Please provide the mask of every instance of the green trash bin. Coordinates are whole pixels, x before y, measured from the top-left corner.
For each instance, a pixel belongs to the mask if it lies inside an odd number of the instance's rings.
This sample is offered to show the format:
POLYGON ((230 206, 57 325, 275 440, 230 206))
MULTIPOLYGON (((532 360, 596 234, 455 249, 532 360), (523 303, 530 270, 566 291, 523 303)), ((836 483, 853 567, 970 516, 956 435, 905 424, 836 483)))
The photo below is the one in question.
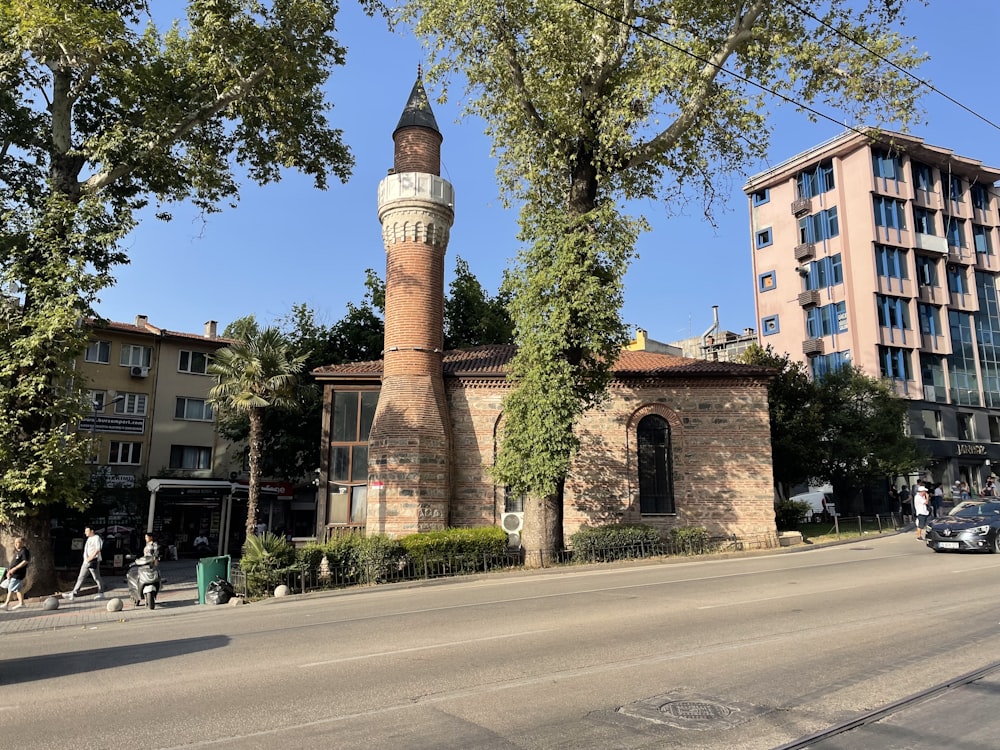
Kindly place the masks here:
POLYGON ((219 557, 208 557, 200 559, 197 566, 198 604, 205 604, 208 587, 217 576, 229 581, 231 572, 231 556, 226 555, 219 557))

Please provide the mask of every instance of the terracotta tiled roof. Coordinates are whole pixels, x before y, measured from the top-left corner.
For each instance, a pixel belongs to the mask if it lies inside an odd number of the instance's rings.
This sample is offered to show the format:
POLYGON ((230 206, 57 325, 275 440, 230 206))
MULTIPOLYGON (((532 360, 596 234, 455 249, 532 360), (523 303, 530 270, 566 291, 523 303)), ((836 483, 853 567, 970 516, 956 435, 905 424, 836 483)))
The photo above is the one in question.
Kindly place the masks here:
POLYGON ((93 330, 97 331, 104 330, 167 338, 178 338, 197 341, 225 346, 234 342, 235 340, 218 336, 214 338, 207 337, 202 334, 173 331, 160 328, 148 323, 143 326, 128 323, 95 318, 88 318, 85 323, 93 330))
MULTIPOLYGON (((643 351, 628 351, 622 350, 613 370, 617 377, 700 377, 767 376, 773 374, 773 370, 756 366, 716 361, 703 360, 643 351)), ((445 376, 465 376, 502 377, 506 374, 508 365, 516 352, 516 345, 488 345, 467 349, 444 352, 443 367, 445 376)), ((320 379, 357 377, 362 376, 380 376, 382 371, 382 360, 368 361, 326 366, 314 369, 311 374, 320 379)))

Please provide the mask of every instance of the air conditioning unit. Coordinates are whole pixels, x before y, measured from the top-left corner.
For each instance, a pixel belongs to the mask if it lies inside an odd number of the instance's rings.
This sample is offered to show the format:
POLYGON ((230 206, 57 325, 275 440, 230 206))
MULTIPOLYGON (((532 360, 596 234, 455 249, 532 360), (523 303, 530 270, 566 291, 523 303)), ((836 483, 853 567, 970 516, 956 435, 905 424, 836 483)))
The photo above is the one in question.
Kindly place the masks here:
POLYGON ((507 512, 502 514, 501 521, 501 526, 508 535, 508 547, 521 547, 521 533, 523 529, 524 521, 524 512, 507 512))
POLYGON ((130 372, 131 376, 137 378, 144 378, 148 377, 149 372, 149 368, 145 367, 136 366, 132 366, 130 372))

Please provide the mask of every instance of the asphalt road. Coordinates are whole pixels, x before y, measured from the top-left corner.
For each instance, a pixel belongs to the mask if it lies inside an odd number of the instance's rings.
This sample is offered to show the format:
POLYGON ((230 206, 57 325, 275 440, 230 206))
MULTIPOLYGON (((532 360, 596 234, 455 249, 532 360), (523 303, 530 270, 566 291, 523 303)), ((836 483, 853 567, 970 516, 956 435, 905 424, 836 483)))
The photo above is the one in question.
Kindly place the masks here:
MULTIPOLYGON (((0 663, 0 735, 5 746, 23 748, 274 748, 511 749, 600 748, 773 749, 815 735, 994 662, 1000 652, 1000 618, 995 597, 1000 555, 934 555, 909 534, 796 553, 532 573, 289 598, 241 607, 198 607, 181 615, 5 635, 0 663)), ((968 715, 962 742, 941 736, 947 725, 939 716, 935 735, 913 725, 953 701, 987 721, 991 709, 975 711, 976 701, 994 700, 997 676, 942 694, 919 709, 911 704, 874 724, 800 747, 993 749, 968 715), (865 740, 897 720, 899 744, 865 740)))

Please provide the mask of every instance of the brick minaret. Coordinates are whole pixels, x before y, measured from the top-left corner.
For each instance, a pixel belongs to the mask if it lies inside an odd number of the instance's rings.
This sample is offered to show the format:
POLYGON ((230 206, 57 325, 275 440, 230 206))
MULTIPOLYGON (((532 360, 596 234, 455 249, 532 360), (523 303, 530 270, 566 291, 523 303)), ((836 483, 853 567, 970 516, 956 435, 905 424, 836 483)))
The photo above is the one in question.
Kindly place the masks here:
POLYGON ((444 281, 444 260, 454 215, 453 185, 440 177, 440 147, 442 140, 419 73, 394 134, 394 167, 379 185, 378 208, 386 256, 384 365, 381 392, 369 439, 369 486, 367 531, 396 536, 446 527, 449 521, 450 489, 450 430, 442 373, 444 281))

